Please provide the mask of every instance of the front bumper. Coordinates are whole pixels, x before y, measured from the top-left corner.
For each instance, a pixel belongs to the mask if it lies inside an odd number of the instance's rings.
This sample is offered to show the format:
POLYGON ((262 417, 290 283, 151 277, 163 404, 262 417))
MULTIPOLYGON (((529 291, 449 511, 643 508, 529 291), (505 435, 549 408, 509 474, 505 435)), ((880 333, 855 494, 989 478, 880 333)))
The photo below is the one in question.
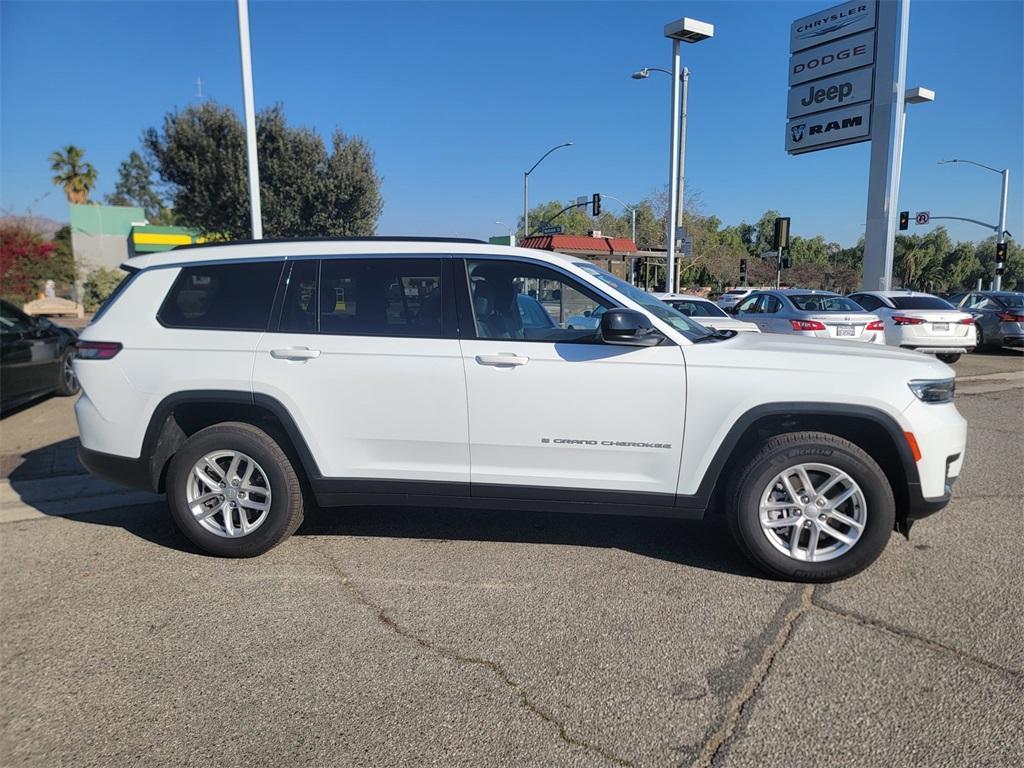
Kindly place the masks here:
POLYGON ((1018 336, 1010 336, 1004 335, 1003 339, 1002 346, 1009 349, 1024 349, 1024 335, 1018 336))

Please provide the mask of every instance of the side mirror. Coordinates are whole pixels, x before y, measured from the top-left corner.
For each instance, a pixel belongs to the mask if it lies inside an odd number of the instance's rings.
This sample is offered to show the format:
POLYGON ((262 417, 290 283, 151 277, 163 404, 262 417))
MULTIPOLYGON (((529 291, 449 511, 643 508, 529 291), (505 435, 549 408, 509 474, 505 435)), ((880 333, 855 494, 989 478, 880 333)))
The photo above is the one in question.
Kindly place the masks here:
POLYGON ((660 332, 651 327, 650 321, 643 313, 629 309, 610 309, 601 316, 600 327, 600 336, 603 342, 609 344, 635 346, 654 346, 659 344, 664 337, 660 332))

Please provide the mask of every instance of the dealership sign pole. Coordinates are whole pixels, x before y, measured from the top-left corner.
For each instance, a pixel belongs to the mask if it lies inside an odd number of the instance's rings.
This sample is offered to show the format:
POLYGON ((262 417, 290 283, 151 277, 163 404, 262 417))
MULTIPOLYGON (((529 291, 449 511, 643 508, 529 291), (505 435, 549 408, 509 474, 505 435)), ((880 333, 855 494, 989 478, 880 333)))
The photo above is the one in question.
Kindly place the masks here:
POLYGON ((891 286, 905 120, 904 110, 906 62, 909 26, 909 0, 904 0, 898 5, 894 1, 880 3, 878 34, 878 59, 871 131, 876 135, 872 141, 866 221, 862 285, 865 290, 889 290, 891 286), (897 20, 899 32, 897 41, 897 20))
POLYGON ((864 287, 868 289, 889 288, 902 146, 904 85, 910 0, 854 0, 793 21, 791 28, 787 109, 786 152, 796 155, 867 141, 872 142, 864 259, 864 287))

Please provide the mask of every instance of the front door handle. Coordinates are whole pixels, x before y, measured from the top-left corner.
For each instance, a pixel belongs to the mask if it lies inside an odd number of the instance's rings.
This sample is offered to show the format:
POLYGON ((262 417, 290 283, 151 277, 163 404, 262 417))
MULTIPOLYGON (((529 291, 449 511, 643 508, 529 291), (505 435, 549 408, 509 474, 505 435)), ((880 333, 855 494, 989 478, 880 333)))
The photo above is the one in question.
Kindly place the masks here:
POLYGON ((321 351, 304 347, 292 347, 294 348, 274 349, 270 350, 270 353, 273 358, 278 359, 297 361, 304 361, 314 359, 320 357, 321 351))
POLYGON ((500 353, 491 355, 477 355, 475 358, 477 363, 483 365, 503 367, 525 366, 529 361, 529 357, 517 355, 513 353, 500 353))

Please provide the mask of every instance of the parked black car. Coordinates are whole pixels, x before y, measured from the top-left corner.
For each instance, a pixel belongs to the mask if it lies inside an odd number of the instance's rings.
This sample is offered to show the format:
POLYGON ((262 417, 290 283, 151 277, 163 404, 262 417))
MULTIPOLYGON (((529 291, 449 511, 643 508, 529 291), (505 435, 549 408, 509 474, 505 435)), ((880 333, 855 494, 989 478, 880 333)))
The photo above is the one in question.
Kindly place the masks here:
POLYGON ((6 301, 0 301, 0 412, 12 409, 41 396, 54 393, 65 397, 79 393, 79 384, 72 368, 78 334, 73 330, 59 326, 45 318, 32 318, 6 301))

